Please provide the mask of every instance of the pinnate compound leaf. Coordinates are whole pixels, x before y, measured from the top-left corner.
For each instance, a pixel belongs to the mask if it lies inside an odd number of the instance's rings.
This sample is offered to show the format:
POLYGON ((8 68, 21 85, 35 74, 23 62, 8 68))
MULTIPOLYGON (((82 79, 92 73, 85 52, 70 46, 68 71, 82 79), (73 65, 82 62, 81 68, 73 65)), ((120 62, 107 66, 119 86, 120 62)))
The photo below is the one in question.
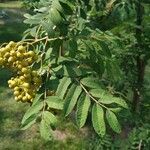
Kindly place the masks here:
POLYGON ((106 117, 108 122, 110 126, 113 130, 114 131, 117 133, 120 133, 121 132, 121 128, 117 118, 116 116, 112 111, 108 110, 106 112, 106 117))
POLYGON ((63 108, 63 100, 56 96, 50 96, 45 99, 47 100, 45 100, 48 106, 49 107, 55 109, 62 110, 63 108))
POLYGON ((80 86, 76 86, 75 89, 73 86, 72 92, 69 92, 72 94, 67 95, 65 99, 64 108, 64 112, 65 116, 69 115, 73 109, 82 91, 82 88, 80 86))
POLYGON ((98 104, 94 104, 92 110, 92 122, 94 129, 98 135, 104 136, 106 132, 106 128, 104 118, 104 112, 103 108, 99 105, 98 104))
POLYGON ((77 106, 76 119, 77 117, 77 124, 79 127, 79 128, 83 127, 86 121, 88 114, 89 108, 91 104, 91 101, 89 96, 87 94, 85 97, 85 94, 82 94, 78 101, 77 106))

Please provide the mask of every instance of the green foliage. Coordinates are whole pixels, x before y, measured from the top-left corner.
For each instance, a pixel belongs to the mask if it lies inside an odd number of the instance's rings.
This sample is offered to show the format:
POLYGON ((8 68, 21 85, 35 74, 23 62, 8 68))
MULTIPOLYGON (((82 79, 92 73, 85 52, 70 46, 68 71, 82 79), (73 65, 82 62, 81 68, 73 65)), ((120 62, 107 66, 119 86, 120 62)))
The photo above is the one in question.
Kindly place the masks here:
POLYGON ((134 128, 129 134, 129 136, 125 139, 123 138, 122 140, 120 137, 116 137, 114 141, 111 136, 108 134, 107 133, 104 137, 92 136, 89 141, 90 143, 89 147, 87 148, 94 150, 99 150, 99 149, 103 150, 107 149, 114 150, 112 149, 119 150, 134 150, 139 149, 148 150, 150 146, 149 141, 149 132, 150 134, 149 126, 150 125, 146 124, 141 127, 134 128))
POLYGON ((149 128, 149 124, 147 124, 143 125, 144 126, 138 128, 134 128, 130 134, 129 133, 128 144, 126 147, 134 150, 135 149, 139 148, 142 149, 142 148, 146 150, 149 149, 150 145, 150 140, 149 136, 150 132, 149 128))
MULTIPOLYGON (((52 130, 56 124, 57 113, 52 113, 63 110, 65 117, 75 111, 76 113, 76 123, 79 128, 83 127, 86 123, 88 116, 91 118, 93 127, 96 133, 100 136, 105 136, 107 124, 117 133, 121 133, 121 128, 118 120, 120 111, 124 109, 128 109, 127 101, 127 87, 132 88, 138 87, 138 71, 136 61, 137 56, 148 59, 145 51, 147 47, 145 46, 143 51, 137 51, 140 49, 135 46, 139 44, 133 30, 139 28, 136 25, 124 26, 123 30, 118 27, 120 23, 135 16, 137 3, 126 0, 125 1, 121 0, 117 1, 113 0, 108 1, 104 0, 97 1, 89 0, 88 1, 80 0, 71 1, 67 0, 41 0, 35 4, 27 1, 34 9, 33 14, 25 14, 25 19, 24 23, 29 24, 30 28, 26 31, 23 41, 32 41, 30 44, 34 47, 36 52, 41 56, 33 67, 36 67, 42 77, 43 83, 39 91, 42 95, 34 100, 34 102, 26 113, 22 121, 23 130, 29 127, 36 122, 40 124, 40 131, 43 138, 50 141, 52 134, 52 130)), ((148 46, 148 38, 144 38, 143 43, 148 46)))
MULTIPOLYGON (((35 40, 37 47, 36 51, 40 54, 44 56, 41 61, 40 71, 43 70, 43 82, 47 85, 46 89, 41 88, 41 92, 46 92, 45 90, 49 87, 55 87, 54 92, 56 96, 44 96, 43 100, 45 101, 42 108, 44 112, 51 109, 62 109, 62 105, 64 102, 63 110, 66 117, 74 110, 76 111, 76 122, 79 128, 84 126, 92 108, 92 115, 91 115, 94 128, 98 134, 103 136, 105 133, 105 118, 107 118, 109 124, 115 132, 120 132, 119 124, 115 115, 112 111, 116 109, 128 108, 126 102, 120 97, 113 95, 107 88, 108 83, 106 82, 109 77, 111 82, 120 80, 120 71, 116 61, 111 52, 111 47, 120 39, 108 31, 104 32, 96 28, 91 27, 91 23, 88 23, 87 16, 88 15, 92 17, 93 7, 87 9, 83 8, 84 2, 81 1, 81 7, 78 5, 80 2, 74 1, 63 1, 59 0, 55 1, 46 1, 42 0, 37 4, 36 13, 32 15, 28 14, 25 14, 26 19, 24 22, 32 26, 26 32, 25 37, 32 36, 35 40), (52 80, 57 81, 54 86, 52 80), (107 80, 103 83, 103 79, 107 80), (46 74, 50 74, 47 77, 46 74), (106 116, 104 115, 106 110, 106 116)), ((87 8, 89 5, 93 6, 92 0, 91 2, 85 3, 87 8)), ((41 124, 43 129, 46 126, 42 120, 41 124)), ((43 136, 46 131, 42 131, 42 136, 43 136)), ((45 135, 47 140, 50 135, 45 135)), ((107 4, 105 3, 102 9, 107 4)))

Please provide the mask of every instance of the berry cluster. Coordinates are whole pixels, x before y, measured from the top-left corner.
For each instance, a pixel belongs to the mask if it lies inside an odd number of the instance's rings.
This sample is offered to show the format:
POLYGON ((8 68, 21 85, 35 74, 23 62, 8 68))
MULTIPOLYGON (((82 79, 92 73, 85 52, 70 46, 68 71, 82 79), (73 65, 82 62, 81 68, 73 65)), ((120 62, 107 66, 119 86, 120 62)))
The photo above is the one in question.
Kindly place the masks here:
POLYGON ((12 70, 16 73, 16 77, 13 77, 8 81, 9 87, 13 89, 15 98, 17 101, 28 102, 32 102, 32 101, 35 96, 35 94, 41 84, 41 78, 38 74, 37 71, 32 70, 31 65, 36 61, 37 57, 37 55, 32 51, 27 51, 27 47, 24 46, 14 42, 10 42, 9 44, 4 47, 0 48, 0 64, 2 67, 6 67, 11 69, 12 70))

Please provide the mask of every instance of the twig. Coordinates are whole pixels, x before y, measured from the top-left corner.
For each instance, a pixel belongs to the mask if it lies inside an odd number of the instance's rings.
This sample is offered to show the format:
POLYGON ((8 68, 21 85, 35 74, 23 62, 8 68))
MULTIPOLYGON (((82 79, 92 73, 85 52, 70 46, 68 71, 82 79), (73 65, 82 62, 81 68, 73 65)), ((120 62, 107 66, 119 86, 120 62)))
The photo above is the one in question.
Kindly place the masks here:
POLYGON ((142 145, 142 141, 141 139, 138 147, 138 150, 141 150, 142 145))
POLYGON ((38 38, 38 34, 40 30, 40 28, 43 26, 40 25, 37 30, 35 38, 36 41, 38 38))
POLYGON ((106 109, 108 109, 106 106, 98 102, 87 90, 82 83, 77 80, 77 81, 85 92, 90 98, 98 104, 105 108, 106 109))

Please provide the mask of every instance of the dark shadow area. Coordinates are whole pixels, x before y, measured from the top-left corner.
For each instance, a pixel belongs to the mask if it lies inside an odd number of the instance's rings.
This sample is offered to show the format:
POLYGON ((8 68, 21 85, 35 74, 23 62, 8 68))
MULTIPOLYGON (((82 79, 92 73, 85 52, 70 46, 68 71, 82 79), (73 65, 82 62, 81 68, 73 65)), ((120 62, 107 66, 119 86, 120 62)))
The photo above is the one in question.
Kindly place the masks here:
POLYGON ((1 69, 0 72, 0 86, 3 87, 8 87, 7 81, 11 78, 12 74, 9 70, 5 69, 1 69))

